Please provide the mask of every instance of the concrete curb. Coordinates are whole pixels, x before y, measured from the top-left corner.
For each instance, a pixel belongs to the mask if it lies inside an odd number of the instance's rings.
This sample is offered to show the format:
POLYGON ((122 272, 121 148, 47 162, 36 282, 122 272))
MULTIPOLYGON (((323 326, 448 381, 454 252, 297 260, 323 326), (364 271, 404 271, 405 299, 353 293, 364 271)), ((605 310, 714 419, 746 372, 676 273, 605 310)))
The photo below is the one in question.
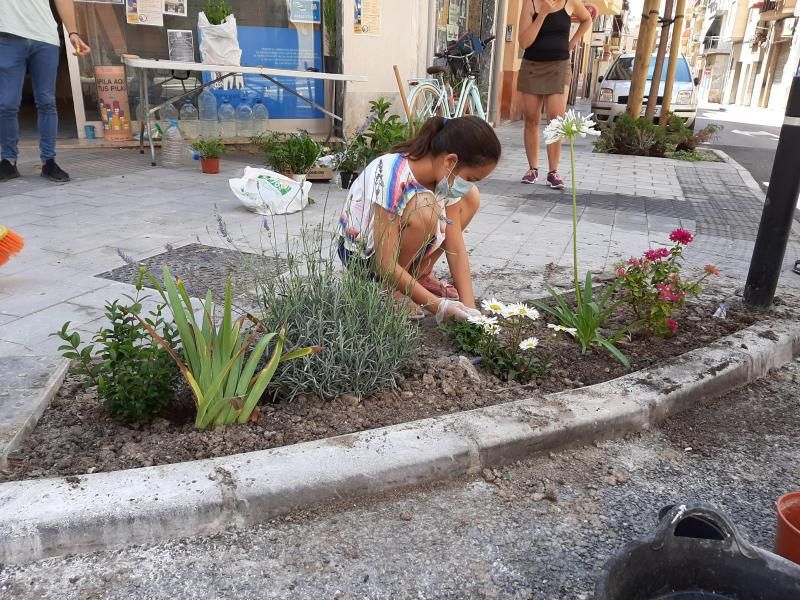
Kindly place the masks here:
POLYGON ((649 428, 673 413, 695 403, 745 385, 788 362, 800 349, 800 322, 781 320, 761 323, 667 362, 662 366, 634 373, 606 383, 551 395, 542 400, 525 400, 277 449, 185 463, 68 478, 14 482, 0 485, 0 563, 21 563, 47 557, 217 532, 231 526, 244 526, 323 503, 359 497, 476 473, 485 467, 502 465, 538 452, 553 450, 649 428))
POLYGON ((22 357, 0 358, 0 469, 7 467, 8 457, 33 429, 46 408, 62 384, 69 367, 69 361, 63 358, 22 356, 22 357))

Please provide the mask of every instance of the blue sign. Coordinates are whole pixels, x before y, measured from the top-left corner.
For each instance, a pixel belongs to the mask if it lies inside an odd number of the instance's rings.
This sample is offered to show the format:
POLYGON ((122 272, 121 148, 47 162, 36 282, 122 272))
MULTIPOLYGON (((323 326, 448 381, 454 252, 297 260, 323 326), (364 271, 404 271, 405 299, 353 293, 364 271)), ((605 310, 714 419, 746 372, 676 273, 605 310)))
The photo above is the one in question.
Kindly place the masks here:
MULTIPOLYGON (((319 28, 304 26, 296 28, 274 28, 250 26, 237 26, 238 43, 242 51, 241 64, 245 66, 256 66, 299 71, 322 70, 322 37, 319 28)), ((262 76, 248 74, 230 84, 226 81, 209 89, 215 94, 219 105, 226 97, 235 106, 239 105, 243 92, 251 106, 256 98, 260 98, 267 108, 271 119, 312 119, 323 118, 324 114, 288 91, 276 85, 262 76)), ((325 105, 324 82, 320 80, 290 77, 274 77, 278 82, 321 106, 325 105)), ((212 74, 203 72, 203 82, 212 80, 212 74)))
POLYGON ((319 0, 290 0, 291 11, 290 20, 296 23, 308 23, 319 24, 321 21, 321 4, 319 0))

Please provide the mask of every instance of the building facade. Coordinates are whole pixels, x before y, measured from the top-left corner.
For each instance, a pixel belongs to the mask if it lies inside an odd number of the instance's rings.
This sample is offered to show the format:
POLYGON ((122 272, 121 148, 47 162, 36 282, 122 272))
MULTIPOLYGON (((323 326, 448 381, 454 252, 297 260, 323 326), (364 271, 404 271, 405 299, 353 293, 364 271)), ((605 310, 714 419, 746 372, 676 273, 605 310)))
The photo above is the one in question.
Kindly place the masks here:
POLYGON ((800 29, 798 25, 798 8, 796 0, 785 0, 758 2, 738 0, 702 0, 696 4, 704 9, 695 13, 691 29, 691 52, 702 78, 700 93, 702 100, 712 103, 731 104, 782 110, 786 103, 792 79, 800 64, 800 29))

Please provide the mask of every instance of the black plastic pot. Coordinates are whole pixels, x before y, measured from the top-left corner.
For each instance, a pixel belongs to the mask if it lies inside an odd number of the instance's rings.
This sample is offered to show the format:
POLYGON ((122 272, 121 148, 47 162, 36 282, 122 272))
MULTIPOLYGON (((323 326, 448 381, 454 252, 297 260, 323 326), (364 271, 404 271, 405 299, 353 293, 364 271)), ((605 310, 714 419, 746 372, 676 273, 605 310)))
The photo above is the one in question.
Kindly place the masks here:
POLYGON ((341 172, 340 175, 341 181, 341 185, 342 189, 349 190, 355 180, 359 174, 351 172, 341 172))
POLYGON ((660 521, 653 533, 626 546, 605 564, 603 575, 596 585, 595 596, 597 600, 786 600, 800 597, 800 566, 772 553, 750 545, 723 514, 710 505, 699 503, 687 505, 677 505, 661 510, 660 521))

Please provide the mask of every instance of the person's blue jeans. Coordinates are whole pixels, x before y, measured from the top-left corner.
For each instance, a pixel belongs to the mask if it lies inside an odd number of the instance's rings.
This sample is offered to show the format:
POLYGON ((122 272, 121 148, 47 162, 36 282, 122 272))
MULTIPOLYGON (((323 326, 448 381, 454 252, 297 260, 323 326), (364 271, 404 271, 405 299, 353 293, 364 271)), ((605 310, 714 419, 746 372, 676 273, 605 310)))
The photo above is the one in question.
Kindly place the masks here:
POLYGON ((0 158, 16 162, 19 130, 18 116, 26 72, 30 73, 38 118, 38 128, 40 139, 40 157, 42 161, 55 158, 55 150, 58 121, 56 106, 55 90, 60 50, 59 46, 6 34, 0 34, 0 158))

